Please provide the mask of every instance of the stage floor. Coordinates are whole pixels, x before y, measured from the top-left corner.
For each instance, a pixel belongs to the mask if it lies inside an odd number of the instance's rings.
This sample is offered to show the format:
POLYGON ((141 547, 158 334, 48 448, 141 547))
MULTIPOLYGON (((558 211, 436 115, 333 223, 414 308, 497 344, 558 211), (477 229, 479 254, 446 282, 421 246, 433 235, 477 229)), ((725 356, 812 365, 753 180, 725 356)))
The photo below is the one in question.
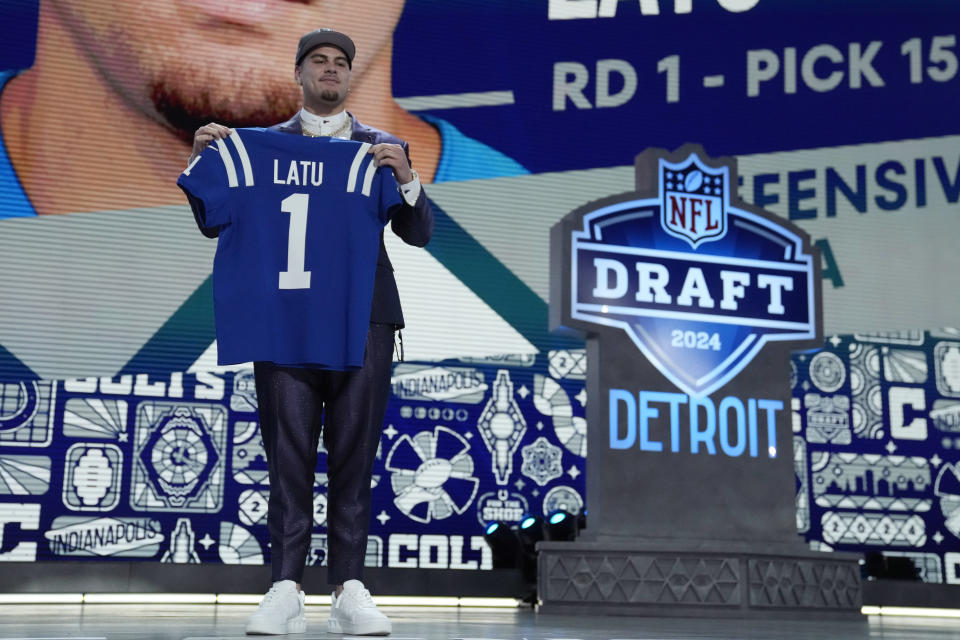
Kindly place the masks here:
MULTIPOLYGON (((955 640, 960 640, 960 619, 872 617, 857 621, 802 620, 750 621, 541 615, 529 610, 461 609, 439 609, 418 607, 384 607, 394 623, 393 640, 557 640, 657 640, 661 639, 732 640, 955 640)), ((244 621, 254 607, 247 605, 0 605, 0 639, 49 640, 180 639, 193 638, 206 640, 243 637, 244 621)), ((304 640, 335 637, 325 633, 327 607, 309 606, 307 634, 292 637, 304 640)))

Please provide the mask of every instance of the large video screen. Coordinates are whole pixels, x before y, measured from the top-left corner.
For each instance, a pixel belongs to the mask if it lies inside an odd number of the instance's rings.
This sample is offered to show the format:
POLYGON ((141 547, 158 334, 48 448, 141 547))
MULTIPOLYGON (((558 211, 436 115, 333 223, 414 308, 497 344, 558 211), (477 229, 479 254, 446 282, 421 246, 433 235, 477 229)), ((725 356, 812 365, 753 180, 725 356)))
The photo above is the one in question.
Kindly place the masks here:
MULTIPOLYGON (((883 551, 913 558, 929 582, 960 582, 960 330, 959 296, 960 104, 957 31, 960 9, 952 0, 791 0, 385 0, 373 3, 260 1, 7 0, 0 32, 0 560, 135 559, 157 562, 268 563, 267 482, 251 367, 217 368, 211 271, 216 242, 201 236, 176 180, 186 165, 194 130, 211 121, 235 127, 272 125, 293 117, 301 106, 293 71, 297 40, 306 31, 327 26, 348 33, 358 44, 347 107, 357 120, 405 139, 437 218, 434 236, 425 250, 406 245, 388 229, 385 240, 403 301, 405 362, 397 362, 374 479, 369 566, 477 570, 491 567, 482 524, 560 509, 579 512, 585 505, 586 399, 584 343, 549 332, 549 228, 569 211, 590 201, 634 189, 633 158, 646 148, 698 143, 712 156, 737 157, 742 198, 799 224, 813 236, 822 256, 825 345, 818 353, 796 354, 792 369, 798 531, 820 550, 883 551)), ((325 451, 319 452, 311 565, 326 560, 325 451)))

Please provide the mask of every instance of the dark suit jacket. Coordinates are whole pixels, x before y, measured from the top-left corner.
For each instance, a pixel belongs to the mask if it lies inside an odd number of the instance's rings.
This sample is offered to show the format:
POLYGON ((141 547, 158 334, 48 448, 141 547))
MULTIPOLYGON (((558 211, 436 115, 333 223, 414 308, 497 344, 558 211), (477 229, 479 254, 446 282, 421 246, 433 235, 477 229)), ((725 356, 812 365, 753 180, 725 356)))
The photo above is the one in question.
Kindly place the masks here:
MULTIPOLYGON (((386 251, 382 233, 381 233, 378 259, 371 311, 371 322, 393 324, 402 327, 404 323, 400 301, 392 266, 386 251)), ((423 188, 422 189, 415 206, 408 206, 404 200, 402 207, 393 215, 390 228, 407 244, 419 247, 425 246, 431 238, 433 227, 433 213, 423 188)), ((353 122, 352 140, 374 144, 389 143, 401 145, 409 157, 409 150, 406 142, 388 133, 362 124, 351 114, 353 122)), ((270 127, 270 129, 293 134, 302 135, 302 130, 299 114, 287 121, 270 127)))

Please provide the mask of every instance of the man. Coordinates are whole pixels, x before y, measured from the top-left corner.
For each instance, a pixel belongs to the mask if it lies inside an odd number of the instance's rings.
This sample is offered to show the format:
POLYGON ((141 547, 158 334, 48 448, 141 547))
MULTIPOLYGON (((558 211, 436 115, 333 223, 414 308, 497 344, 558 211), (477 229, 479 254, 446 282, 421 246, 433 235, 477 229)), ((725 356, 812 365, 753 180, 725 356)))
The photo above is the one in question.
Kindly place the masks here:
MULTIPOLYGON (((316 464, 320 418, 323 414, 323 436, 328 455, 328 581, 335 586, 328 626, 330 632, 357 635, 379 635, 391 632, 391 622, 377 609, 360 580, 369 531, 371 477, 389 392, 395 329, 404 326, 398 293, 381 235, 366 352, 362 368, 357 371, 328 371, 255 362, 255 375, 261 430, 269 468, 270 498, 268 511, 274 584, 248 622, 248 634, 300 633, 306 628, 300 582, 309 548, 313 519, 313 471, 316 464)), ((417 174, 410 165, 406 143, 389 134, 362 124, 343 108, 350 88, 356 46, 348 36, 336 31, 322 29, 303 35, 298 46, 294 77, 302 92, 303 108, 292 119, 270 128, 295 135, 330 136, 370 143, 376 166, 391 167, 405 203, 392 217, 392 230, 408 244, 424 247, 432 234, 433 215, 417 174)), ((210 142, 227 137, 231 129, 213 122, 197 129, 190 163, 210 142)), ((196 214, 202 216, 202 207, 190 198, 196 214)))

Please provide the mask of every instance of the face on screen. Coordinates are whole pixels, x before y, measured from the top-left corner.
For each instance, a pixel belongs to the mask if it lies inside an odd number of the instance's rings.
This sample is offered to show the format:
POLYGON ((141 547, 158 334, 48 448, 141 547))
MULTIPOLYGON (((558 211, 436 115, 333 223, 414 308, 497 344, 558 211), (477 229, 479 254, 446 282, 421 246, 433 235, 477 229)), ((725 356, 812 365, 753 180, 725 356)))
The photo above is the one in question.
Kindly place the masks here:
POLYGON ((403 8, 403 0, 379 0, 375 4, 336 0, 51 0, 96 68, 127 102, 191 136, 196 128, 213 120, 235 126, 261 126, 275 123, 292 115, 299 107, 301 94, 291 75, 299 36, 315 28, 327 26, 348 34, 356 42, 358 52, 353 68, 354 86, 380 50, 391 42, 393 30, 403 8))

